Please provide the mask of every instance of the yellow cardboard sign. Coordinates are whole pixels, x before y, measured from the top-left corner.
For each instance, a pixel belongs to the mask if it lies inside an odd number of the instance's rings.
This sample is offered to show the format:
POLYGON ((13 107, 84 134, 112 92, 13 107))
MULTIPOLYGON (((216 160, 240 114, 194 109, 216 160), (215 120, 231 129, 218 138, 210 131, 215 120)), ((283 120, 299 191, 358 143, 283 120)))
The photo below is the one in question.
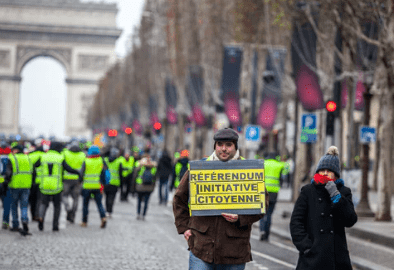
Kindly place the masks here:
POLYGON ((240 169, 228 170, 190 170, 189 182, 190 184, 190 209, 191 215, 219 215, 225 210, 226 213, 248 214, 254 214, 265 213, 265 194, 264 169, 240 169))

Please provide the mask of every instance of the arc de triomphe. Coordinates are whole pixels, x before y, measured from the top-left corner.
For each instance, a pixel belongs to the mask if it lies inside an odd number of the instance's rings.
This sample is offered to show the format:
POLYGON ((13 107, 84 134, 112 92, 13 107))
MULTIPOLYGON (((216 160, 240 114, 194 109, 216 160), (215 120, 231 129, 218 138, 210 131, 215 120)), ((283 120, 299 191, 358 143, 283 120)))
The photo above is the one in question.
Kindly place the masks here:
POLYGON ((115 43, 121 32, 116 26, 116 17, 117 11, 116 4, 92 3, 83 3, 78 0, 0 0, 0 133, 8 134, 17 134, 19 126, 19 98, 22 68, 31 60, 40 56, 49 56, 59 61, 65 68, 67 75, 66 83, 67 87, 66 122, 65 133, 69 136, 89 136, 90 132, 86 125, 87 112, 98 89, 98 84, 105 71, 117 60, 114 51, 115 43))

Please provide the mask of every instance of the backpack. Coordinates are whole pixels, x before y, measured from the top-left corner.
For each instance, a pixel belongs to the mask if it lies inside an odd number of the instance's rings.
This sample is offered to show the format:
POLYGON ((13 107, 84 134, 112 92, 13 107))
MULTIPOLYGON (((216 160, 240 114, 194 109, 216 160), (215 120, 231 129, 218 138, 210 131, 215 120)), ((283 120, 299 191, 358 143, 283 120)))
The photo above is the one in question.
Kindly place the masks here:
POLYGON ((145 169, 145 170, 141 178, 142 178, 142 184, 145 185, 152 185, 154 182, 154 177, 152 173, 151 174, 151 169, 145 169))
POLYGON ((6 171, 6 167, 8 162, 8 158, 6 156, 2 156, 0 159, 0 175, 5 175, 6 171))
POLYGON ((183 176, 188 169, 188 164, 186 164, 182 166, 179 176, 179 180, 182 179, 183 176))

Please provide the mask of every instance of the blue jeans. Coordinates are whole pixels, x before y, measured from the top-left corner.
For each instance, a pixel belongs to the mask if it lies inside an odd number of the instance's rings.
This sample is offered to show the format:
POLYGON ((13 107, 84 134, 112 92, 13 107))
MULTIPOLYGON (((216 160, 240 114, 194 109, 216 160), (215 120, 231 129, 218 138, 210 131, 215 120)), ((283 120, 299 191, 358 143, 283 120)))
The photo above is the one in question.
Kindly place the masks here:
MULTIPOLYGON (((12 200, 11 196, 10 189, 8 188, 5 196, 1 196, 1 198, 3 206, 3 222, 9 224, 10 216, 10 209, 12 200)), ((2 185, 1 183, 0 186, 2 185)))
POLYGON ((163 203, 167 203, 168 197, 168 177, 162 177, 164 176, 160 177, 159 188, 159 200, 160 204, 163 203), (164 195, 163 193, 164 191, 164 195))
POLYGON ((29 219, 28 218, 28 203, 30 191, 30 189, 12 189, 11 187, 10 191, 12 200, 11 204, 12 218, 13 218, 12 223, 13 228, 17 228, 19 227, 18 206, 20 200, 21 218, 22 223, 28 223, 29 219))
POLYGON ((265 232, 265 235, 267 239, 270 233, 271 219, 275 207, 276 201, 269 201, 269 205, 266 213, 262 219, 260 221, 260 232, 265 232))
POLYGON ((92 190, 84 189, 82 190, 83 202, 83 208, 82 215, 83 213, 82 220, 83 222, 87 222, 88 218, 88 212, 89 212, 88 208, 90 199, 92 194, 94 195, 94 199, 96 203, 101 219, 105 217, 105 210, 102 203, 102 195, 100 192, 100 190, 92 190))
POLYGON ((148 205, 149 200, 151 192, 139 192, 138 195, 137 212, 138 215, 140 215, 141 211, 141 206, 143 200, 144 202, 143 216, 145 216, 147 211, 148 205))
POLYGON ((204 261, 198 258, 191 252, 190 251, 189 262, 189 270, 244 270, 246 264, 216 264, 204 262, 204 261))

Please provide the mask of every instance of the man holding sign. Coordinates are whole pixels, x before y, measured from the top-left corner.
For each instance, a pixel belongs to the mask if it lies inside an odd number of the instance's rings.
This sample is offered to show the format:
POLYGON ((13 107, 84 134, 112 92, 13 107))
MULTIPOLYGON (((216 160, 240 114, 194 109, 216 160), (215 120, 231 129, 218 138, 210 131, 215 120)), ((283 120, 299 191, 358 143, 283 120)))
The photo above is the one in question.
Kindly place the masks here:
MULTIPOLYGON (((206 159, 207 162, 196 162, 195 171, 191 163, 191 169, 184 174, 174 196, 173 203, 173 210, 178 233, 183 234, 188 243, 190 252, 189 269, 230 269, 245 269, 245 264, 252 260, 251 252, 250 239, 252 224, 261 219, 268 203, 268 197, 264 185, 263 169, 259 168, 250 170, 243 168, 239 160, 244 160, 239 154, 238 145, 238 135, 234 130, 227 128, 218 131, 214 136, 214 153, 206 159), (257 209, 248 209, 257 206, 257 209), (250 208, 243 209, 245 205, 250 208)), ((248 160, 244 163, 250 164, 248 160)))

